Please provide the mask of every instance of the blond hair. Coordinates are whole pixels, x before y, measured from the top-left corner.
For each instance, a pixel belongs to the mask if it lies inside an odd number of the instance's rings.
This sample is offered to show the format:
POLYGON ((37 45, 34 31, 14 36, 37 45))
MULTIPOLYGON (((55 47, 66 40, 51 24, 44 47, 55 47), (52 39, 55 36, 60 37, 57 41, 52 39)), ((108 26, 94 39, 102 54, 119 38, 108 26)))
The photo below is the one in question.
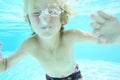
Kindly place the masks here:
MULTIPOLYGON (((64 28, 63 26, 66 24, 67 24, 69 16, 69 15, 73 14, 73 11, 71 10, 69 5, 64 2, 66 1, 62 0, 55 0, 59 6, 61 10, 63 10, 61 14, 60 15, 60 20, 62 24, 60 31, 61 35, 63 34, 64 28)), ((24 6, 23 13, 24 11, 24 18, 27 23, 31 26, 31 24, 28 13, 28 6, 31 4, 29 3, 33 3, 30 5, 34 4, 34 1, 36 0, 23 0, 24 6), (31 1, 32 2, 30 2, 30 1, 31 1)), ((32 36, 33 35, 36 34, 33 30, 32 36)))

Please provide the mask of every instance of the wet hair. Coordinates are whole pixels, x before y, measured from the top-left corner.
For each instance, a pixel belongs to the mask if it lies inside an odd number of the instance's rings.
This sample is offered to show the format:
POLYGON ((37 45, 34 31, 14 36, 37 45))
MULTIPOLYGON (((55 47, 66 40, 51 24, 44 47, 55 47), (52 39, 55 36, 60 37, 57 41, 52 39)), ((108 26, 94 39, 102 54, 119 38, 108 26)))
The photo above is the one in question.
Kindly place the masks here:
MULTIPOLYGON (((65 3, 65 1, 62 1, 62 0, 55 0, 57 3, 62 11, 62 13, 60 14, 60 20, 62 24, 61 26, 60 33, 62 35, 64 30, 64 25, 68 23, 69 15, 73 14, 73 11, 71 10, 69 5, 65 3), (62 3, 61 2, 62 2, 62 3), (60 3, 61 3, 61 4, 60 3)), ((27 23, 31 26, 31 22, 29 18, 29 15, 28 15, 28 7, 29 5, 31 6, 32 4, 34 4, 34 2, 35 0, 23 0, 23 3, 24 3, 24 9, 23 9, 23 12, 24 12, 24 18, 27 23)), ((36 33, 32 30, 33 31, 32 35, 36 35, 36 33)), ((32 29, 32 28, 31 29, 32 29)))

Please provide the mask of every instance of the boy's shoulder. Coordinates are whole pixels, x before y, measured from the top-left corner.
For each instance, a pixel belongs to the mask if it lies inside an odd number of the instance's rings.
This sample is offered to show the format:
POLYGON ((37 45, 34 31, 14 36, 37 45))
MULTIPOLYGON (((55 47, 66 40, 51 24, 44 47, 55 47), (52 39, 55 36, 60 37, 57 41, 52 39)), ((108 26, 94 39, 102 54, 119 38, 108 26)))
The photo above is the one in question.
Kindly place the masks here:
POLYGON ((37 35, 31 35, 31 36, 25 39, 24 41, 31 42, 32 41, 33 43, 36 39, 37 41, 37 35))
POLYGON ((87 32, 77 29, 70 29, 72 30, 68 30, 64 31, 64 36, 68 38, 69 38, 73 37, 71 38, 76 37, 78 36, 79 38, 81 36, 82 37, 83 35, 84 37, 87 32))
POLYGON ((37 42, 36 36, 31 36, 27 38, 21 43, 25 45, 23 46, 30 46, 38 43, 37 42))
POLYGON ((72 43, 80 42, 87 41, 88 41, 88 40, 93 38, 91 33, 90 32, 82 31, 84 30, 74 29, 70 29, 72 30, 68 30, 64 31, 64 35, 63 36, 66 41, 70 41, 72 43))
POLYGON ((21 44, 19 49, 25 51, 25 52, 29 52, 29 53, 33 52, 33 49, 37 47, 37 44, 38 46, 37 40, 35 36, 31 36, 31 37, 26 38, 21 44))
POLYGON ((77 29, 70 29, 72 30, 68 30, 64 31, 63 38, 65 42, 71 42, 69 43, 74 44, 78 39, 79 38, 82 36, 83 36, 82 31, 77 29))

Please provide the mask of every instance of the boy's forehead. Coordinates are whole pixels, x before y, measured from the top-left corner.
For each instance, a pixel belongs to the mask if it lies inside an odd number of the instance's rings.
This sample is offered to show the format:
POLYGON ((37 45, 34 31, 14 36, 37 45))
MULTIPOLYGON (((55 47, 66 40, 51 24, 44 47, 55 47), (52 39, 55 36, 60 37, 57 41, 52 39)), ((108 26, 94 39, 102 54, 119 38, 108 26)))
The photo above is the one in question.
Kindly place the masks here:
POLYGON ((34 9, 39 8, 43 9, 44 8, 48 7, 48 5, 53 5, 51 4, 56 3, 57 4, 56 0, 33 0, 33 1, 30 6, 34 9))

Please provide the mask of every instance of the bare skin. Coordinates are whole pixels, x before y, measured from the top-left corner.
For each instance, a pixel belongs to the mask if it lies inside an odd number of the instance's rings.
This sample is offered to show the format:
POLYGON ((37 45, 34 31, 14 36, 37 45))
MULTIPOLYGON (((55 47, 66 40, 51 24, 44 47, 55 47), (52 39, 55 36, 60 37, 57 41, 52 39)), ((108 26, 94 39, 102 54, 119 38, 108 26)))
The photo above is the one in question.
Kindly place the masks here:
MULTIPOLYGON (((96 22, 92 23, 91 25, 95 32, 96 29, 99 33, 96 38, 92 33, 88 32, 85 32, 80 30, 74 29, 66 31, 64 31, 62 38, 62 40, 60 36, 60 28, 62 23, 60 21, 60 17, 56 17, 50 16, 49 18, 50 20, 48 23, 48 25, 40 27, 41 21, 38 14, 35 13, 39 11, 40 10, 42 10, 49 6, 45 4, 51 4, 55 1, 49 0, 45 1, 41 0, 37 0, 35 3, 36 6, 29 7, 29 11, 28 12, 31 23, 32 28, 36 33, 37 35, 31 37, 23 41, 23 42, 19 47, 12 55, 7 58, 7 69, 11 68, 21 60, 23 56, 28 55, 28 54, 34 56, 40 63, 48 75, 55 77, 65 77, 68 75, 69 75, 74 72, 76 65, 73 52, 73 47, 75 43, 84 42, 89 42, 102 44, 115 43, 120 43, 119 40, 120 36, 119 38, 120 33, 118 30, 120 30, 120 23, 115 17, 113 21, 113 17, 109 17, 109 19, 107 19, 107 21, 103 21, 104 17, 105 18, 109 16, 109 15, 101 11, 97 13, 103 18, 103 19, 97 18, 95 17, 97 16, 92 16, 92 19, 96 22), (98 25, 94 25, 97 21, 100 27, 98 29, 98 25), (46 29, 49 25, 51 27, 50 29, 46 31, 46 29), (104 36, 104 39, 102 39, 101 35, 104 36), (110 30, 114 29, 116 31, 110 31, 110 30), (110 36, 111 34, 115 36, 112 37, 110 36), (109 25, 110 24, 113 26, 108 27, 109 25), (114 24, 110 23, 113 22, 114 22, 114 24), (112 38, 112 42, 111 40, 110 38, 112 38), (102 21, 104 22, 102 24, 102 21), (99 24, 100 22, 101 22, 101 24, 99 24), (116 28, 113 27, 115 26, 116 28), (117 28, 117 31, 116 29, 117 28), (109 34, 108 32, 109 31, 109 34)), ((0 64, 0 69, 2 69, 1 67, 4 65, 0 64)), ((45 19, 48 18, 48 17, 44 16, 45 19)), ((94 33, 95 35, 97 34, 95 33, 94 33)), ((2 64, 2 59, 1 62, 2 64)), ((83 79, 78 79, 81 80, 83 79)))

